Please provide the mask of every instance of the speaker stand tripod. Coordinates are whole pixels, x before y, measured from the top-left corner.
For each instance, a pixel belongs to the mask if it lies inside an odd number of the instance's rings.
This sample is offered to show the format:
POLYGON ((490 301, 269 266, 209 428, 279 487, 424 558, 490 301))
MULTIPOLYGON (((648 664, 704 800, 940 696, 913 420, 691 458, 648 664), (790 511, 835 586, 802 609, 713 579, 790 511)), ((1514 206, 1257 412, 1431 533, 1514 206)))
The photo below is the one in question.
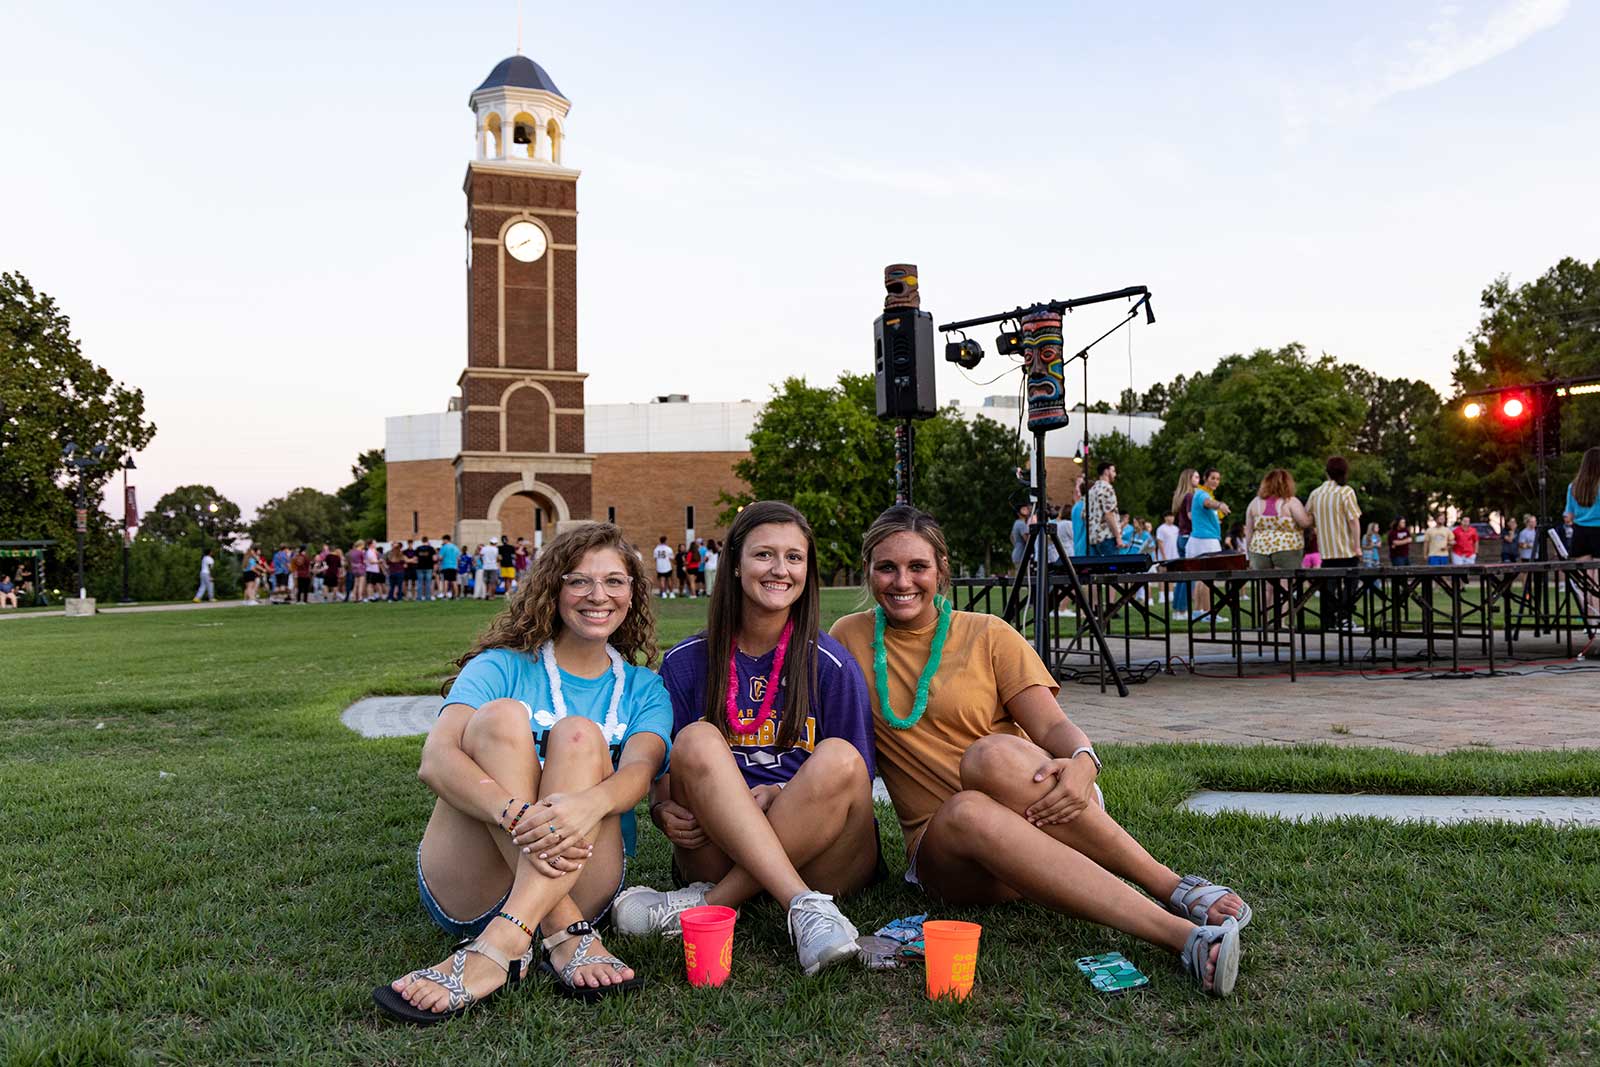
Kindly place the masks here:
POLYGON ((1021 597, 1025 587, 1033 606, 1035 652, 1053 675, 1048 625, 1051 597, 1050 549, 1054 548, 1064 569, 1068 593, 1078 612, 1078 617, 1087 624, 1099 652, 1102 677, 1108 665, 1119 697, 1128 697, 1128 689, 1121 672, 1117 668, 1098 616, 1092 609, 1081 584, 1071 557, 1064 549, 1048 516, 1045 459, 1045 431, 1034 431, 1034 483, 1029 489, 1036 521, 1031 524, 1021 563, 1009 589, 1003 614, 1005 621, 1020 630, 1023 615, 1021 597))

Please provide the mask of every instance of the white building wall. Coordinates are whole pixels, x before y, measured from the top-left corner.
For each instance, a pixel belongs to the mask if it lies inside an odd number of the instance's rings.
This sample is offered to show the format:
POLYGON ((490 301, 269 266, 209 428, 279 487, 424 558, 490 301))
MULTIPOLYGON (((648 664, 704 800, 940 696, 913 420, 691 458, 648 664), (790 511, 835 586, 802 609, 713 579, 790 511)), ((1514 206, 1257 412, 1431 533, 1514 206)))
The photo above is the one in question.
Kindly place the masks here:
POLYGON ((446 411, 426 414, 386 417, 385 422, 385 457, 387 462, 399 462, 434 459, 453 459, 461 451, 462 421, 460 411, 446 411))

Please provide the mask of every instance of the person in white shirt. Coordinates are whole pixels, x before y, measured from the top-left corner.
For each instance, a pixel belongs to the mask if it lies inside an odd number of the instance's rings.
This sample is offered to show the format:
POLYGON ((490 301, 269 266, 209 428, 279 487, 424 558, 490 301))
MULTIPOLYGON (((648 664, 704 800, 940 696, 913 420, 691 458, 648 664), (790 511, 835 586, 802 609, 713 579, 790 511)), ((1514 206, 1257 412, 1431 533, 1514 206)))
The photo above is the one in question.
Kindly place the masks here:
POLYGON ((212 572, 214 564, 214 560, 209 550, 203 550, 203 555, 200 567, 200 578, 199 587, 193 599, 194 603, 199 603, 203 598, 215 602, 214 584, 212 572))
MULTIPOLYGON (((1179 547, 1180 530, 1175 522, 1175 514, 1170 512, 1164 515, 1163 522, 1154 532, 1157 563, 1181 558, 1179 547)), ((1160 587, 1156 586, 1155 601, 1161 602, 1164 595, 1160 587)))
POLYGON ((492 598, 499 576, 499 560, 498 547, 492 542, 480 546, 479 552, 480 560, 480 569, 475 583, 474 594, 475 598, 482 599, 492 598))
POLYGON ((674 597, 671 585, 674 557, 673 550, 668 544, 667 536, 663 534, 653 551, 653 555, 658 587, 658 596, 663 599, 674 597))

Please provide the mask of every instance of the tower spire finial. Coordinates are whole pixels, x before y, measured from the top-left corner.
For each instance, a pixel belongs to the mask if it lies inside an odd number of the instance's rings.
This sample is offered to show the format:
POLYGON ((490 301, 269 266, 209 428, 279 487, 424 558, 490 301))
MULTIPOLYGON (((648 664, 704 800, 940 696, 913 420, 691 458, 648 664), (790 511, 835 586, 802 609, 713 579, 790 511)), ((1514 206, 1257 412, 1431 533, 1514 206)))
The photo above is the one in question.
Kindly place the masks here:
POLYGON ((523 5, 522 0, 518 0, 517 11, 517 37, 516 54, 521 55, 523 51, 522 47, 523 25, 523 5))

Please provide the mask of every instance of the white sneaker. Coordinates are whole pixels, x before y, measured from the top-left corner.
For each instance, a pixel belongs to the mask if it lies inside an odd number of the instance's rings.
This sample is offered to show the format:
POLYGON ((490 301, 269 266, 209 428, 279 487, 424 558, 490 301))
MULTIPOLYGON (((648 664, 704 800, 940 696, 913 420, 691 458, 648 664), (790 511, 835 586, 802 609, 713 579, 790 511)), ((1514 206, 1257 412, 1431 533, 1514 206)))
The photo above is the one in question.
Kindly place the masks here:
POLYGON ((808 976, 814 975, 827 966, 859 955, 857 940, 859 933, 834 904, 831 896, 816 892, 798 894, 789 904, 788 923, 791 940, 795 945, 803 973, 808 976))
POLYGON ((614 900, 611 913, 612 922, 619 933, 627 935, 662 934, 668 936, 681 936, 680 914, 687 909, 705 905, 705 893, 713 887, 713 883, 697 882, 680 889, 662 892, 643 886, 635 886, 623 891, 614 900))

